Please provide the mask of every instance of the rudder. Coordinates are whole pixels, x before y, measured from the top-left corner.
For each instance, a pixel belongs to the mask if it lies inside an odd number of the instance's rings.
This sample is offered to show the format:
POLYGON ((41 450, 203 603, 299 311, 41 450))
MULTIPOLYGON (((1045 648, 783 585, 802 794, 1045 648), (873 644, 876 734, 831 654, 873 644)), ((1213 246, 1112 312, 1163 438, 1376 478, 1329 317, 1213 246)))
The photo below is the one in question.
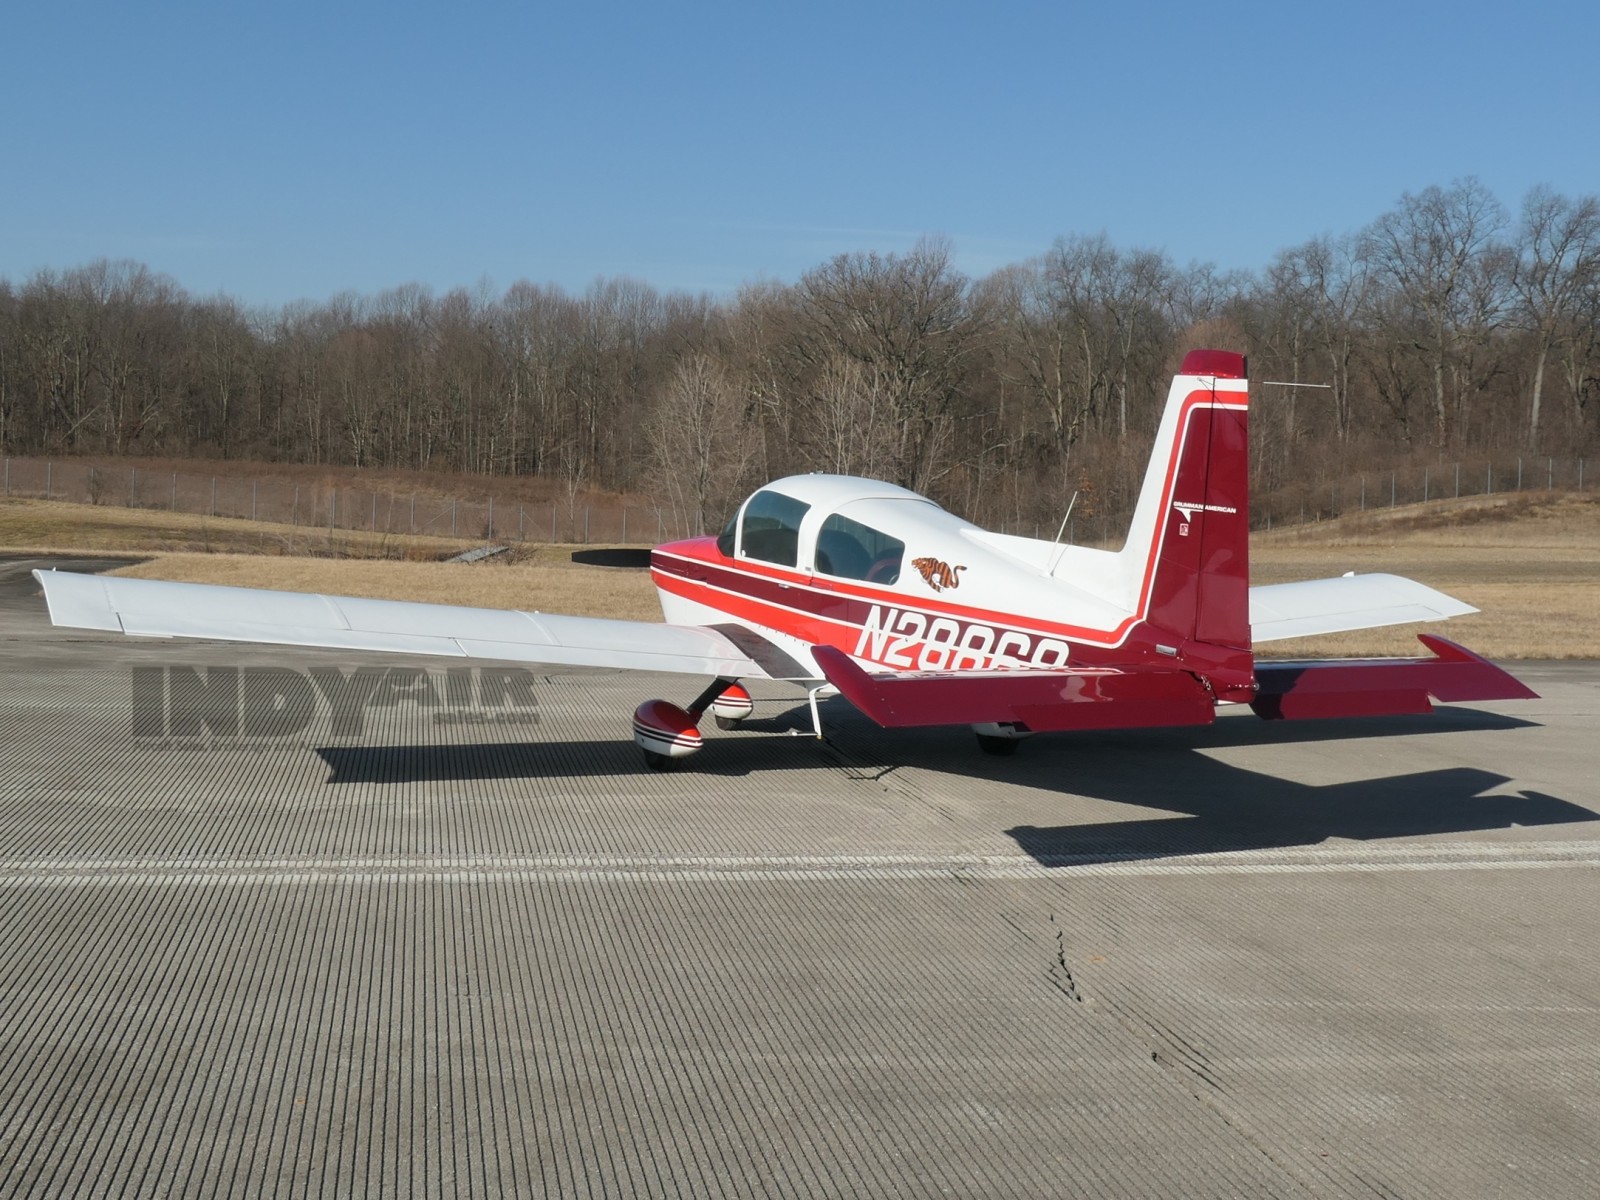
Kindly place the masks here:
POLYGON ((1175 377, 1123 555, 1127 582, 1137 588, 1134 610, 1157 640, 1227 690, 1249 686, 1253 669, 1249 615, 1249 514, 1248 401, 1245 357, 1231 352, 1199 349, 1188 354, 1175 377))

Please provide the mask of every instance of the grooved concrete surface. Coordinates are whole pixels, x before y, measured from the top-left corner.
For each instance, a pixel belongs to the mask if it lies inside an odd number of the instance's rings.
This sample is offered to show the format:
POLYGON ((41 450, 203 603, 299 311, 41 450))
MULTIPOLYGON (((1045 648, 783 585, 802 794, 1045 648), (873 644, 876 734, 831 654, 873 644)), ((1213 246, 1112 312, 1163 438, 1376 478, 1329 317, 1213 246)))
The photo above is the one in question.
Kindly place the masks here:
POLYGON ((477 674, 448 680, 439 662, 121 639, 50 629, 23 563, 0 565, 0 1196, 1592 1196, 1600 1192, 1600 821, 1595 770, 1600 671, 1590 664, 1522 668, 1542 702, 1443 709, 1431 719, 1277 727, 1229 716, 1211 730, 1034 739, 1011 760, 982 757, 963 732, 878 733, 837 700, 826 705, 830 743, 780 735, 804 721, 787 692, 767 692, 747 730, 717 732, 688 770, 648 774, 627 737, 631 707, 653 694, 686 699, 696 680, 570 672, 493 685, 486 704, 477 674), (298 678, 268 735, 186 734, 173 696, 220 665, 269 683, 298 678), (355 732, 342 732, 308 672, 348 680, 359 665, 378 669, 355 732), (135 668, 166 687, 158 732, 134 735, 135 668))

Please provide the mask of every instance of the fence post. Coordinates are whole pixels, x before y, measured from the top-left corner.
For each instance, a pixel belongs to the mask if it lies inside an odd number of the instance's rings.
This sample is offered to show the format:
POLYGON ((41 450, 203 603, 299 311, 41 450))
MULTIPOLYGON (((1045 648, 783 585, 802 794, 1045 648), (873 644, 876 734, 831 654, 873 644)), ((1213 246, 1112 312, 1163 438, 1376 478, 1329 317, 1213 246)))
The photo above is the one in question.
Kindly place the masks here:
POLYGON ((524 506, 519 503, 518 510, 518 542, 525 541, 525 513, 524 506))
POLYGON ((47 472, 46 493, 45 497, 48 501, 51 497, 53 468, 53 461, 47 461, 47 472))
POLYGON ((298 521, 298 499, 299 489, 298 485, 294 485, 293 492, 291 520, 291 526, 297 525, 298 521))
POLYGON ((257 511, 258 480, 252 480, 252 488, 251 521, 257 520, 257 511))
POLYGON ((626 544, 628 540, 627 533, 627 509, 625 505, 622 514, 621 539, 622 543, 626 544))
POLYGON ((1492 458, 1486 469, 1486 491, 1488 495, 1493 495, 1492 458))
POLYGON ((410 533, 414 535, 416 531, 415 526, 415 494, 413 493, 410 498, 410 506, 409 525, 410 533))
POLYGON ((1430 468, 1425 467, 1424 480, 1424 502, 1426 503, 1430 498, 1430 468))
POLYGON ((453 500, 451 510, 451 536, 456 537, 457 521, 457 502, 453 500))
POLYGON ((211 482, 211 515, 215 518, 217 510, 217 484, 216 477, 213 476, 211 482))
POLYGON ((1396 507, 1396 472, 1391 471, 1391 508, 1396 507))
POLYGON ((557 515, 556 506, 552 502, 551 515, 551 528, 550 541, 553 545, 556 541, 556 531, 557 515))
POLYGON ((1578 462, 1577 489, 1581 493, 1583 486, 1584 461, 1581 457, 1578 462))
POLYGON ((176 472, 173 472, 171 479, 171 491, 170 510, 176 512, 176 472))
POLYGON ((9 496, 10 492, 9 480, 10 474, 10 457, 5 458, 5 495, 9 496))
POLYGON ((1519 455, 1518 461, 1517 482, 1517 489, 1519 492, 1522 488, 1523 468, 1523 457, 1519 455))
POLYGON ((586 506, 585 510, 584 531, 584 536, 583 541, 586 546, 589 542, 590 507, 586 506))
POLYGON ((1364 512, 1365 506, 1365 479, 1364 473, 1359 476, 1360 482, 1360 510, 1364 512))
POLYGON ((1547 490, 1553 490, 1553 456, 1548 458, 1548 471, 1547 490))
POLYGON ((376 531, 376 504, 377 496, 375 490, 371 494, 371 517, 370 524, 372 533, 376 531))
POLYGON ((493 541, 494 499, 492 495, 488 501, 487 524, 487 539, 493 541))
POLYGON ((136 507, 137 472, 137 468, 130 468, 130 477, 128 507, 136 507))

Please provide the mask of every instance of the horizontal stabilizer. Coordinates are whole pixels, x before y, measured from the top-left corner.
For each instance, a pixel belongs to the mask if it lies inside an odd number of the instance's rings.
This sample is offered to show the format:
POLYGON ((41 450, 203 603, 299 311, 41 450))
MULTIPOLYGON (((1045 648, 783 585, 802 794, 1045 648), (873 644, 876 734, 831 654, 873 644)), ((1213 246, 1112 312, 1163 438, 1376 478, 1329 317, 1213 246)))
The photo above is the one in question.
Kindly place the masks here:
POLYGON ((1211 723, 1215 709, 1210 692, 1189 673, 1181 670, 1113 669, 1028 670, 977 672, 869 674, 843 652, 830 646, 817 646, 813 653, 826 678, 856 707, 883 727, 899 727, 955 724, 1018 723, 1033 731, 1092 730, 1211 723))
POLYGON ((624 668, 737 678, 766 678, 770 673, 743 647, 715 629, 652 623, 99 576, 37 570, 54 624, 154 637, 183 637, 548 664, 624 668))
POLYGON ((1424 621, 1432 621, 1477 612, 1475 608, 1423 584, 1391 574, 1379 573, 1252 587, 1249 592, 1251 631, 1254 643, 1424 621))
POLYGON ((1251 707, 1265 719, 1303 719, 1428 713, 1433 701, 1456 702, 1539 698, 1535 693, 1498 666, 1451 641, 1424 633, 1418 638, 1434 657, 1399 659, 1257 662, 1256 671, 1259 690, 1251 707))

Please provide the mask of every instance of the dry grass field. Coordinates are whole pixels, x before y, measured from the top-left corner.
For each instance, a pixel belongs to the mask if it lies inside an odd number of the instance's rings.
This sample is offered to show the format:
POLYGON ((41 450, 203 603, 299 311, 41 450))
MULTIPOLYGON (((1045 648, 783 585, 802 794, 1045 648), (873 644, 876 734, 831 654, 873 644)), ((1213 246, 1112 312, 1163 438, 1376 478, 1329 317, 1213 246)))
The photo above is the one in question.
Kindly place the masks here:
MULTIPOLYGON (((1258 534, 1252 539, 1253 577, 1258 584, 1377 570, 1407 575, 1482 608, 1481 613, 1437 625, 1394 628, 1268 644, 1262 652, 1280 657, 1418 654, 1417 630, 1435 630, 1495 659, 1599 658, 1600 499, 1568 495, 1516 494, 1373 511, 1327 523, 1258 534)), ((446 539, 326 532, 232 520, 30 501, 0 504, 0 552, 89 551, 147 557, 118 572, 143 577, 643 619, 660 619, 653 590, 644 571, 581 565, 571 561, 573 547, 519 547, 514 555, 469 565, 433 561, 471 545, 446 539)))
POLYGON ((367 560, 338 562, 324 559, 268 559, 247 555, 167 554, 117 570, 118 575, 251 587, 498 608, 556 612, 637 620, 661 620, 660 607, 646 571, 585 565, 572 562, 573 547, 527 547, 512 561, 493 559, 471 564, 367 560))
POLYGON ((1402 627, 1267 644, 1262 650, 1274 656, 1400 654, 1419 653, 1416 631, 1435 631, 1494 659, 1600 658, 1600 497, 1534 493, 1471 498, 1369 512, 1335 521, 1255 535, 1252 540, 1252 577, 1259 584, 1359 572, 1392 572, 1424 582, 1479 608, 1482 612, 1434 625, 1402 627))
POLYGON ((137 555, 174 552, 310 557, 325 559, 407 559, 431 562, 477 545, 471 540, 328 529, 150 509, 103 506, 11 497, 0 502, 0 553, 88 552, 137 555))

